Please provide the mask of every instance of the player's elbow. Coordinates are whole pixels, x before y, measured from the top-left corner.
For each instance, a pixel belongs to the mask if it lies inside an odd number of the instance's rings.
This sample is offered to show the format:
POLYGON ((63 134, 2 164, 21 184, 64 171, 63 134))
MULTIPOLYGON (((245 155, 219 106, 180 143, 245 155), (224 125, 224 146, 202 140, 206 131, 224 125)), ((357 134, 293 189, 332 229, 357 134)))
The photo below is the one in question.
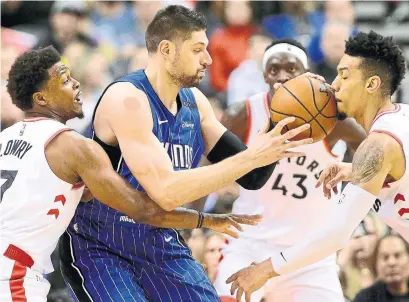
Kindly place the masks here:
POLYGON ((149 192, 150 197, 156 202, 156 204, 160 206, 163 210, 168 211, 172 211, 176 208, 178 207, 177 201, 168 194, 167 194, 165 190, 160 190, 160 192, 156 192, 151 194, 149 192))

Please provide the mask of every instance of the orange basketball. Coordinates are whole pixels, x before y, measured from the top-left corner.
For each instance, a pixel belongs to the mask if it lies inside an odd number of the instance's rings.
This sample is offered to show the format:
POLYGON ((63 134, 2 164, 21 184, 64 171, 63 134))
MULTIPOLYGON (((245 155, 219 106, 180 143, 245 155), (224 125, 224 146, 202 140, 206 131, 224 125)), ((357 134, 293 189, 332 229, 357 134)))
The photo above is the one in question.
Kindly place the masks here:
POLYGON ((301 76, 286 82, 282 87, 277 90, 272 99, 270 111, 271 113, 271 120, 276 123, 285 118, 291 116, 297 119, 285 127, 285 131, 292 129, 307 123, 311 125, 310 129, 302 132, 291 140, 298 140, 311 137, 316 142, 325 138, 335 127, 337 120, 337 106, 333 91, 328 84, 325 84, 316 79, 305 76, 301 76))

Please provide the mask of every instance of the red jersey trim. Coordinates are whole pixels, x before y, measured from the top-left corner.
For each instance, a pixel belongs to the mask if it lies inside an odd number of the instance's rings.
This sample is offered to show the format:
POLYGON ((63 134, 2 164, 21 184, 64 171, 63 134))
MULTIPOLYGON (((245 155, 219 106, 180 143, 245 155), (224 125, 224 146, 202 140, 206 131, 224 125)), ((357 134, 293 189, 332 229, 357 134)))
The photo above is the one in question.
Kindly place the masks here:
POLYGON ((334 154, 332 151, 330 146, 326 138, 325 137, 322 141, 326 150, 331 156, 335 158, 339 158, 339 156, 334 154))
POLYGON ((81 188, 86 184, 83 182, 79 182, 77 183, 72 186, 72 190, 76 190, 81 188))
POLYGON ((44 120, 51 120, 51 118, 43 117, 31 117, 24 119, 23 122, 34 122, 44 120))
POLYGON ((372 123, 372 127, 376 121, 382 116, 386 114, 395 113, 399 111, 400 111, 401 107, 399 104, 395 104, 395 109, 387 111, 382 112, 376 115, 372 123))
POLYGON ((247 120, 247 128, 246 133, 244 139, 244 143, 247 144, 250 136, 251 128, 252 117, 251 112, 251 107, 250 102, 247 98, 246 102, 246 106, 247 120))
POLYGON ((388 131, 382 130, 374 130, 369 133, 369 134, 372 133, 382 133, 390 136, 396 140, 400 145, 402 148, 403 150, 403 144, 399 137, 398 137, 394 134, 388 131))
POLYGON ((65 131, 72 131, 73 129, 68 128, 64 128, 62 129, 61 129, 57 131, 52 135, 51 136, 45 143, 44 146, 44 150, 47 146, 56 136, 65 131))

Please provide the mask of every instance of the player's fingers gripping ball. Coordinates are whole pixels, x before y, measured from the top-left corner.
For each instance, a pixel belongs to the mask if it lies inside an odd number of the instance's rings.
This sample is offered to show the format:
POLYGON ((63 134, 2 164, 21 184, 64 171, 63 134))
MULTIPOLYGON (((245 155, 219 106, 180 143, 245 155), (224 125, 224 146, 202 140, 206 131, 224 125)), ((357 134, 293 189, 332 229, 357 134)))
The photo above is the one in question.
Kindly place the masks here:
POLYGON ((294 122, 287 125, 282 132, 283 133, 287 131, 298 127, 306 123, 311 125, 310 129, 302 132, 291 140, 299 140, 307 138, 313 138, 314 142, 324 139, 335 127, 337 120, 337 107, 335 97, 333 92, 329 85, 316 79, 305 76, 301 76, 288 81, 284 85, 276 91, 272 99, 270 110, 272 122, 275 124, 287 117, 292 116, 296 118, 294 122))

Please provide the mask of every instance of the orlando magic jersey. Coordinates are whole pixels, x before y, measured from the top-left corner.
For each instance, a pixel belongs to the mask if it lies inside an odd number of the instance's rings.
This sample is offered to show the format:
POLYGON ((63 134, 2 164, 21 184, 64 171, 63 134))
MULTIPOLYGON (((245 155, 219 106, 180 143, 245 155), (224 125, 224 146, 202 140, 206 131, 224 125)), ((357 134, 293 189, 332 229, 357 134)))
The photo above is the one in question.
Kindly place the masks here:
MULTIPOLYGON (((175 170, 184 170, 197 167, 199 161, 204 151, 204 144, 201 132, 200 121, 200 117, 194 96, 191 89, 181 89, 178 94, 177 98, 178 106, 178 112, 175 116, 165 107, 153 89, 143 69, 139 70, 112 83, 111 85, 118 82, 129 82, 145 93, 151 108, 153 123, 153 132, 160 142, 168 154, 175 170)), ((134 220, 123 214, 105 205, 95 199, 89 202, 81 204, 77 210, 77 214, 84 216, 90 216, 93 221, 99 221, 103 220, 104 224, 109 223, 140 227, 134 220)), ((115 147, 110 146, 101 141, 96 135, 91 124, 89 131, 89 136, 101 145, 108 154, 115 170, 135 188, 140 191, 144 190, 132 173, 121 153, 119 146, 115 147)), ((144 231, 155 227, 143 225, 144 231)), ((92 121, 95 117, 96 107, 92 121)), ((141 161, 146 160, 141 157, 141 161)))

